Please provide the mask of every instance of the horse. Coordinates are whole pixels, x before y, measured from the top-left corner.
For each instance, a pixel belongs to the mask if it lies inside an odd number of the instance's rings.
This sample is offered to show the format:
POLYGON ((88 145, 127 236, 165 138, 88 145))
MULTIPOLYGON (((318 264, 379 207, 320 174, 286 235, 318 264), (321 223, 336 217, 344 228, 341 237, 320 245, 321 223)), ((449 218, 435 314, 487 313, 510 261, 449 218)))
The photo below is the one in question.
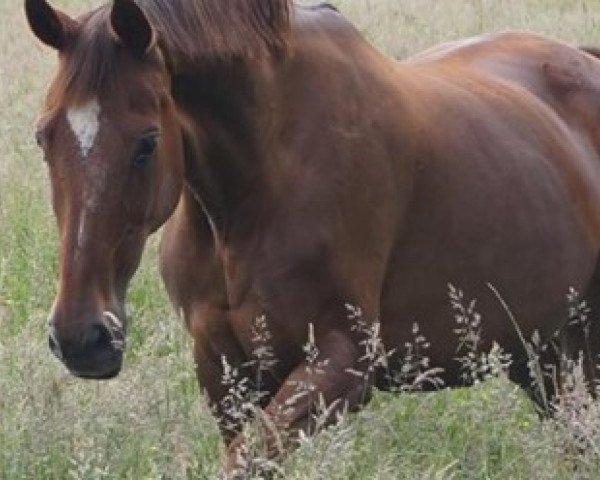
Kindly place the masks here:
MULTIPOLYGON (((316 391, 330 414, 366 405, 373 389, 394 390, 396 374, 402 374, 403 346, 416 338, 437 370, 436 382, 424 383, 422 390, 465 384, 447 288, 457 303, 476 298, 462 312, 479 335, 478 347, 489 350, 496 341, 513 359, 507 370, 512 381, 531 391, 529 338, 546 346, 560 330, 572 359, 583 349, 592 364, 598 356, 598 323, 591 321, 585 338, 570 331, 568 289, 580 291, 594 317, 598 309, 600 230, 600 172, 599 143, 600 61, 589 54, 560 42, 531 34, 503 34, 443 45, 399 63, 376 50, 333 6, 298 7, 288 0, 235 1, 209 0, 113 0, 74 19, 42 0, 24 0, 29 26, 38 39, 58 52, 58 66, 35 131, 49 169, 52 203, 60 234, 60 282, 49 320, 49 347, 74 376, 90 379, 110 379, 122 368, 127 326, 124 300, 148 236, 162 227, 160 270, 171 301, 193 337, 196 374, 220 425, 225 443, 224 474, 233 478, 245 451, 244 420, 231 414, 231 386, 222 376, 235 371, 249 389, 260 389, 255 413, 269 425, 262 434, 270 458, 279 458, 292 447, 299 432, 315 429, 316 391), (309 394, 298 389, 310 383, 309 394)), ((559 367, 562 356, 548 348, 543 361, 559 367)), ((548 383, 546 392, 551 399, 557 388, 548 383)))

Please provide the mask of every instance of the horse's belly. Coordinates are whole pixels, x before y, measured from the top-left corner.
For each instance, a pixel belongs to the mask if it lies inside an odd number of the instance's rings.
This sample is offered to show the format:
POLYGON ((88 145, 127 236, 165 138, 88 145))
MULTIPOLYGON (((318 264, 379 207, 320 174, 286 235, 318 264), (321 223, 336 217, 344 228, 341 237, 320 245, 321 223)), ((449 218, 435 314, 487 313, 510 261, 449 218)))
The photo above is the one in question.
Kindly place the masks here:
POLYGON ((388 276, 381 299, 381 332, 387 351, 395 350, 397 361, 402 362, 406 353, 415 348, 420 348, 420 355, 429 358, 431 367, 441 367, 452 377, 458 367, 457 358, 466 355, 469 349, 464 342, 473 333, 478 334, 477 351, 489 353, 494 341, 511 354, 523 356, 523 337, 530 343, 536 330, 542 339, 548 340, 567 321, 567 295, 571 287, 584 294, 590 275, 590 267, 594 265, 597 254, 582 243, 580 252, 562 252, 553 257, 552 252, 561 247, 560 241, 546 243, 537 251, 521 242, 506 238, 506 249, 487 249, 474 246, 471 252, 462 250, 461 246, 451 239, 438 238, 434 249, 408 248, 395 259, 393 269, 388 276), (419 337, 424 337, 429 345, 426 349, 419 347, 419 337))
POLYGON ((455 368, 462 335, 456 332, 465 326, 457 323, 458 310, 452 307, 448 285, 464 291, 463 307, 468 308, 471 300, 476 299, 475 309, 481 316, 481 349, 488 350, 494 341, 510 352, 522 352, 521 334, 529 341, 536 330, 546 340, 566 321, 567 295, 571 286, 583 293, 592 274, 597 258, 598 219, 589 207, 590 201, 600 205, 600 193, 586 186, 583 177, 579 192, 577 175, 585 171, 586 160, 579 158, 573 149, 552 147, 561 138, 530 136, 519 131, 520 126, 497 122, 502 130, 493 134, 494 121, 472 134, 438 146, 437 156, 430 160, 418 181, 414 199, 401 237, 390 260, 381 299, 382 336, 388 350, 404 351, 406 342, 414 342, 413 325, 418 324, 420 333, 432 344, 427 353, 434 367, 455 368), (513 324, 503 302, 508 306, 518 325, 513 324))

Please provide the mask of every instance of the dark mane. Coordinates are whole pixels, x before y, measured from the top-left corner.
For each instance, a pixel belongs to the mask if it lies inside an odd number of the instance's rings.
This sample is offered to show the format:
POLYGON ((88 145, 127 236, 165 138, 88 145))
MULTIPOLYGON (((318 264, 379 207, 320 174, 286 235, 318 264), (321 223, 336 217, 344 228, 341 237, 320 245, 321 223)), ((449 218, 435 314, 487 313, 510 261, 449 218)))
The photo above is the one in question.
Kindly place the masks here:
POLYGON ((167 50, 176 56, 182 56, 183 61, 195 61, 208 57, 222 57, 257 55, 266 50, 279 51, 287 47, 288 42, 291 4, 291 0, 137 0, 139 4, 158 31, 161 42, 167 50))
MULTIPOLYGON (((159 46, 171 67, 196 65, 200 62, 218 59, 225 60, 237 57, 256 57, 285 51, 289 44, 290 20, 292 0, 136 0, 158 33, 159 46)), ((120 49, 110 28, 109 22, 111 2, 79 18, 86 26, 77 34, 69 60, 55 86, 75 101, 81 101, 93 93, 114 87, 119 75, 119 59, 120 49)))
POLYGON ((110 8, 106 7, 101 7, 77 19, 86 26, 76 33, 73 45, 68 51, 68 63, 64 64, 49 93, 49 101, 66 97, 74 103, 81 103, 90 96, 103 90, 110 90, 115 88, 118 76, 118 46, 109 27, 110 8))

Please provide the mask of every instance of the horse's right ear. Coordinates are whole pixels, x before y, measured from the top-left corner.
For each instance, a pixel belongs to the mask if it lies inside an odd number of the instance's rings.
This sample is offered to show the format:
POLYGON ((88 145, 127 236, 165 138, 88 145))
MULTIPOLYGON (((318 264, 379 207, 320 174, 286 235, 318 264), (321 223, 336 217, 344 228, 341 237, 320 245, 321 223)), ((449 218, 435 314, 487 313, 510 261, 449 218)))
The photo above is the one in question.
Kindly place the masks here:
POLYGON ((52 8, 45 0, 25 0, 25 9, 28 22, 32 31, 43 43, 60 51, 65 47, 70 33, 75 29, 76 22, 65 14, 52 8))

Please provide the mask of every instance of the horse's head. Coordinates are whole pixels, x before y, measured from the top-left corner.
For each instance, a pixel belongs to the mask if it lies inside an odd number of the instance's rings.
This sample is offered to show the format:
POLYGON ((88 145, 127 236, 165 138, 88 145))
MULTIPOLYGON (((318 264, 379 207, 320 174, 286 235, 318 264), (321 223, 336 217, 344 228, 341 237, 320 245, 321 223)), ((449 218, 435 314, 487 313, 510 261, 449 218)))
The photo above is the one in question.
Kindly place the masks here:
POLYGON ((124 306, 126 288, 137 267, 148 235, 166 221, 177 204, 182 184, 183 160, 181 133, 174 104, 170 95, 169 75, 155 41, 155 32, 143 13, 132 0, 115 0, 114 4, 98 9, 75 20, 49 6, 45 0, 26 0, 26 13, 32 30, 39 39, 59 52, 58 71, 48 93, 45 108, 38 123, 37 139, 44 152, 50 174, 53 206, 60 234, 60 280, 58 292, 49 321, 51 349, 75 375, 88 378, 108 378, 117 375, 121 367, 126 328, 124 306))

